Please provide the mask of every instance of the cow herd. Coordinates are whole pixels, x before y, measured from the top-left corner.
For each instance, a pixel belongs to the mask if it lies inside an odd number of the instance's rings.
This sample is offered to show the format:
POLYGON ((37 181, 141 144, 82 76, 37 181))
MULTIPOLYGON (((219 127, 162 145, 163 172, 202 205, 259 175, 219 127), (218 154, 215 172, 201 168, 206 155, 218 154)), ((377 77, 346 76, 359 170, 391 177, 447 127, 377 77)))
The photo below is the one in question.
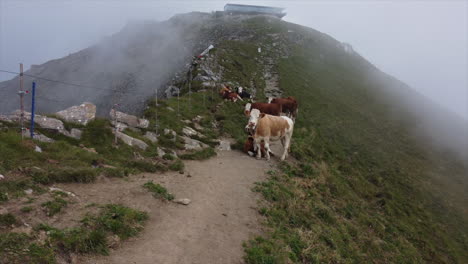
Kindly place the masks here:
POLYGON ((245 106, 244 113, 249 119, 244 131, 249 134, 244 146, 244 152, 254 155, 259 159, 263 157, 269 160, 270 156, 274 156, 270 148, 270 142, 279 140, 282 144, 284 151, 280 158, 282 161, 287 157, 290 150, 291 139, 293 134, 294 122, 297 116, 298 110, 298 105, 295 97, 279 98, 269 98, 268 103, 254 102, 252 96, 240 86, 234 91, 228 86, 223 86, 220 91, 220 94, 223 99, 234 102, 238 100, 244 101, 246 99, 253 102, 248 102, 245 106))

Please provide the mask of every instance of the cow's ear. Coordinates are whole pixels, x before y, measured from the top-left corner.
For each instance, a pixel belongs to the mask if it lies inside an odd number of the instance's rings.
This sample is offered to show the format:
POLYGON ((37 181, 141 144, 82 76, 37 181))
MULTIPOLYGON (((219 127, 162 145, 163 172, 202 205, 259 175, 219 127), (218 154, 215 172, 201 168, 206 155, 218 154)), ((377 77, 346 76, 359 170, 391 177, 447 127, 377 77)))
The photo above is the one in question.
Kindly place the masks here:
POLYGON ((261 113, 259 117, 262 118, 265 116, 265 113, 261 113))

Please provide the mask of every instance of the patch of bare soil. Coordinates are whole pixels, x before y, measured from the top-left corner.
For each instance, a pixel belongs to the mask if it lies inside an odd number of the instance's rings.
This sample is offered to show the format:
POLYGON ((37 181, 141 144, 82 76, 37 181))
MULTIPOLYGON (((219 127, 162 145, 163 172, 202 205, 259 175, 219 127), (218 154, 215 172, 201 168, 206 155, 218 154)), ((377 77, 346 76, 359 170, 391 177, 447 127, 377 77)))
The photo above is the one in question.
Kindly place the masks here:
POLYGON ((252 192, 254 183, 265 179, 265 173, 273 166, 274 161, 257 160, 237 151, 220 151, 217 156, 205 161, 186 161, 185 174, 174 173, 158 174, 144 174, 130 177, 127 182, 121 179, 102 180, 93 185, 75 184, 65 184, 57 186, 77 195, 82 201, 93 202, 100 204, 111 203, 118 203, 148 212, 150 217, 141 235, 124 242, 116 249, 111 251, 109 256, 80 256, 77 263, 204 263, 242 263, 243 250, 242 243, 257 234, 261 233, 261 217, 258 213, 258 194, 252 192), (141 186, 151 180, 162 185, 178 198, 187 198, 192 201, 188 206, 157 200, 141 186))

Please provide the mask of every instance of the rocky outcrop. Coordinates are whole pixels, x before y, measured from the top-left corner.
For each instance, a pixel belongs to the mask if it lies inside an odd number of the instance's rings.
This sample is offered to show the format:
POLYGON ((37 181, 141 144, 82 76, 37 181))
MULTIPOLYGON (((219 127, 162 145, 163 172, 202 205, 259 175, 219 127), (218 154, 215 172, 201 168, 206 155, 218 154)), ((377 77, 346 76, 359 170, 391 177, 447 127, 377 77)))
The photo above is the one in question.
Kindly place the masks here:
POLYGON ((148 144, 147 144, 141 140, 134 138, 123 133, 118 131, 114 131, 113 133, 126 144, 130 146, 135 146, 143 150, 145 150, 148 146, 148 144))
POLYGON ((200 138, 204 138, 205 136, 197 131, 190 127, 187 126, 182 129, 182 133, 187 136, 190 137, 196 136, 200 138))
POLYGON ((110 117, 112 121, 117 122, 123 123, 129 126, 129 127, 140 128, 148 128, 149 124, 149 121, 145 119, 139 118, 133 115, 131 115, 112 109, 110 112, 110 117))
POLYGON ((94 119, 96 114, 96 106, 91 103, 85 102, 78 106, 73 106, 61 111, 57 112, 56 115, 66 121, 83 125, 85 125, 90 121, 94 119))
MULTIPOLYGON (((34 122, 42 128, 49 129, 57 130, 61 131, 65 129, 62 121, 58 119, 44 116, 40 115, 34 115, 34 122)), ((16 110, 9 116, 9 120, 13 122, 19 122, 21 117, 21 112, 20 110, 16 110)), ((24 120, 26 121, 30 121, 31 119, 31 113, 27 112, 24 112, 24 120)))
POLYGON ((147 131, 144 136, 145 138, 149 140, 153 143, 156 143, 158 141, 156 133, 148 131, 147 131))
MULTIPOLYGON (((51 143, 56 141, 44 135, 37 132, 35 132, 34 135, 34 139, 42 142, 51 143)), ((25 130, 24 132, 23 130, 23 136, 26 138, 31 138, 30 132, 25 130)))
POLYGON ((197 140, 185 136, 181 136, 184 141, 184 149, 189 150, 201 150, 210 146, 207 145, 197 140))

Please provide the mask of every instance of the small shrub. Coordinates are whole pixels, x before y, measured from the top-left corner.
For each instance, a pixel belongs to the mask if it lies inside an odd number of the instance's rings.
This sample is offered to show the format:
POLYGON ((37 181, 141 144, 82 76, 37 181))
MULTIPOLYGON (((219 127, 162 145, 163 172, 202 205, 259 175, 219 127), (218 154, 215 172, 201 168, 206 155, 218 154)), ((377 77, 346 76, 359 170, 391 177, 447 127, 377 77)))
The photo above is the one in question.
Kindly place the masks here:
POLYGON ((134 236, 139 233, 142 229, 142 223, 148 219, 147 213, 139 211, 126 207, 120 205, 112 204, 104 206, 104 210, 100 214, 95 220, 95 224, 97 228, 101 228, 114 234, 118 235, 121 239, 125 239, 134 236))
POLYGON ((128 161, 127 166, 128 166, 142 172, 153 172, 151 173, 158 172, 163 172, 167 170, 167 169, 164 165, 160 164, 154 164, 150 162, 146 161, 138 160, 134 160, 129 162, 128 161))
POLYGON ((159 184, 155 184, 151 181, 150 181, 146 183, 142 186, 152 193, 155 198, 158 198, 168 200, 170 201, 174 199, 175 197, 167 191, 167 189, 159 184))
POLYGON ((128 175, 128 173, 126 170, 119 168, 102 168, 98 170, 105 176, 108 177, 118 178, 122 178, 128 175))
POLYGON ((17 223, 17 220, 15 216, 10 213, 6 213, 8 214, 0 214, 0 227, 8 227, 13 225, 17 223))
POLYGON ((165 153, 162 158, 166 160, 174 160, 175 158, 172 154, 166 153, 165 153))
POLYGON ((62 208, 67 206, 68 202, 65 200, 59 197, 55 197, 54 200, 46 202, 41 204, 42 207, 44 207, 48 216, 52 216, 58 213, 62 210, 62 208))
POLYGON ((179 159, 177 160, 176 161, 169 165, 169 169, 173 171, 181 171, 183 170, 185 166, 183 162, 179 159))
POLYGON ((216 155, 216 153, 214 149, 210 147, 193 153, 191 153, 180 155, 181 160, 182 159, 189 160, 204 160, 212 157, 216 155))
POLYGON ((22 207, 20 210, 21 212, 28 213, 32 211, 33 209, 33 207, 31 206, 24 206, 26 207, 22 207))

